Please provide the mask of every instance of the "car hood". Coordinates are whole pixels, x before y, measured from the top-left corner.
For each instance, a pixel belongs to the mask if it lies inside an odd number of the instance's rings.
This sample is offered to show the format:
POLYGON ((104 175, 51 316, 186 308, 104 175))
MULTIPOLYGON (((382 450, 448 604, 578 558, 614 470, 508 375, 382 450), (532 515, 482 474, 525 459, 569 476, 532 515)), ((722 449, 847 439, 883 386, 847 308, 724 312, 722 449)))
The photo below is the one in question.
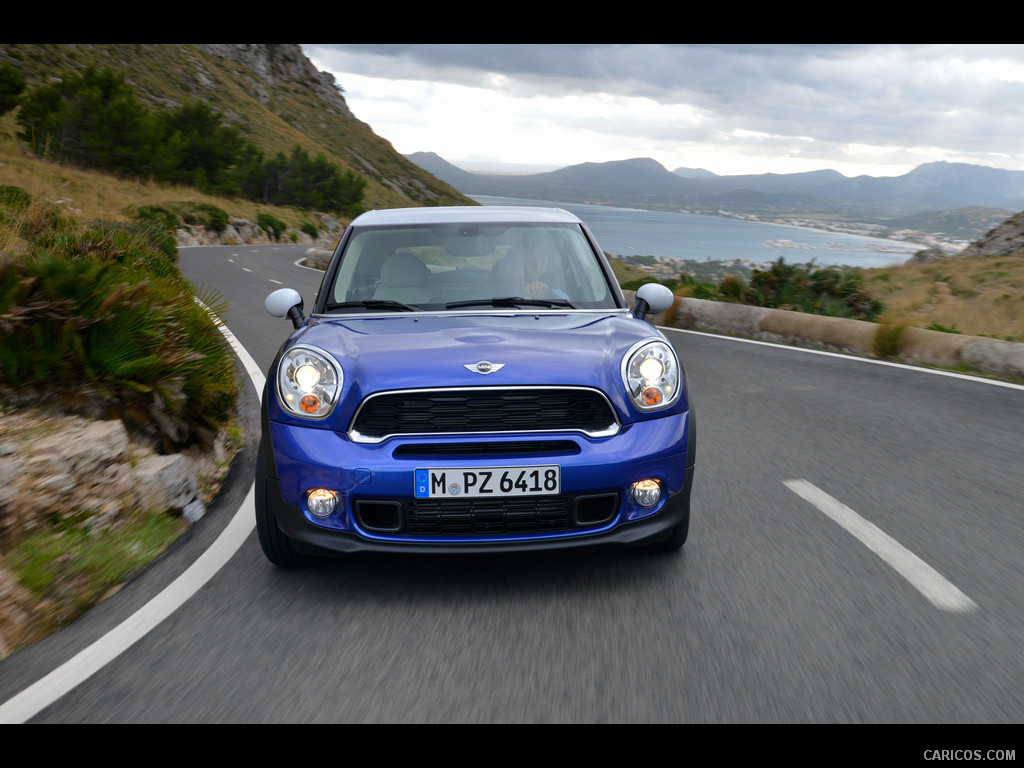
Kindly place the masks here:
MULTIPOLYGON (((623 422, 652 416, 630 408, 620 374, 623 358, 634 344, 645 339, 664 338, 653 326, 626 313, 490 311, 485 313, 397 314, 334 318, 315 317, 291 336, 284 348, 299 344, 314 346, 331 354, 342 367, 344 379, 341 401, 332 426, 345 425, 357 405, 368 394, 385 390, 439 387, 485 386, 583 386, 599 388, 610 398, 623 422), (480 373, 477 364, 483 362, 491 363, 490 373, 480 373)), ((679 405, 685 410, 685 391, 679 405)))

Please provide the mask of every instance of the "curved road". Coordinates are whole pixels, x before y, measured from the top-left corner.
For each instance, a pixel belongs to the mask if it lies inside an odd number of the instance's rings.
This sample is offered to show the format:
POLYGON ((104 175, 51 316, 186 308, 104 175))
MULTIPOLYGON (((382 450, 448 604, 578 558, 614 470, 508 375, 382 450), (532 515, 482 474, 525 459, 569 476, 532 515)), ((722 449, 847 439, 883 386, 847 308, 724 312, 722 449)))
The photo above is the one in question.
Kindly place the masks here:
MULTIPOLYGON (((685 364, 700 424, 690 539, 682 553, 664 558, 638 552, 570 552, 492 557, 354 557, 296 571, 277 570, 261 554, 251 520, 252 444, 240 457, 224 495, 162 560, 73 625, 0 663, 0 722, 338 722, 1019 723, 1024 713, 1024 485, 1024 386, 671 329, 666 331, 685 364)), ((231 302, 224 320, 262 374, 291 325, 265 314, 263 298, 281 284, 297 288, 311 304, 320 274, 295 265, 305 249, 293 245, 182 249, 180 263, 192 282, 218 291, 231 302)), ((243 402, 250 438, 258 434, 258 401, 249 385, 243 402)))

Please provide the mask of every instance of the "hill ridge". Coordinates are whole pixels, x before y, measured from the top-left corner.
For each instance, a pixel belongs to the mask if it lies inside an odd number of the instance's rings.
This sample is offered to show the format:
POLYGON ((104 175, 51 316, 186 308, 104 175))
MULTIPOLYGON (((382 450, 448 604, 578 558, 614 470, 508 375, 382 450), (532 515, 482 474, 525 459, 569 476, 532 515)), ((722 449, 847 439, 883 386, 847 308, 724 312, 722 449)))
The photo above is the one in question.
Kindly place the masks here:
POLYGON ((365 207, 392 207, 408 205, 474 204, 464 194, 404 157, 352 113, 333 75, 317 70, 298 44, 160 44, 0 44, 0 63, 8 62, 24 74, 30 88, 47 82, 63 73, 77 72, 89 65, 121 72, 143 102, 156 106, 175 108, 190 100, 204 101, 222 113, 226 123, 240 127, 244 135, 269 154, 298 145, 366 178, 365 207))

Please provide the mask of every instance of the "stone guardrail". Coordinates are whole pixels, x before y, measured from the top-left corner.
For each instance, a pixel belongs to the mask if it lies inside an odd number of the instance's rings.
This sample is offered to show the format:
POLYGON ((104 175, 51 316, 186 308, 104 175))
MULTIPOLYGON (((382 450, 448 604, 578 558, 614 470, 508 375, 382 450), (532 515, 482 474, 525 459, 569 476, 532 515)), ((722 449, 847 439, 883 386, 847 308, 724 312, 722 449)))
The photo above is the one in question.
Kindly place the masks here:
MULTIPOLYGON (((888 345, 893 352, 885 358, 912 364, 951 368, 964 368, 1009 379, 1024 380, 1024 344, 983 337, 933 331, 908 326, 901 329, 860 320, 812 315, 805 313, 681 297, 668 311, 648 317, 654 324, 711 331, 800 347, 822 349, 879 358, 876 350, 887 345, 877 342, 880 333, 891 332, 894 338, 888 345)), ((634 292, 626 291, 631 307, 635 299, 634 292)))
POLYGON ((315 246, 307 249, 305 261, 306 266, 319 269, 325 269, 333 255, 333 250, 330 250, 315 246))

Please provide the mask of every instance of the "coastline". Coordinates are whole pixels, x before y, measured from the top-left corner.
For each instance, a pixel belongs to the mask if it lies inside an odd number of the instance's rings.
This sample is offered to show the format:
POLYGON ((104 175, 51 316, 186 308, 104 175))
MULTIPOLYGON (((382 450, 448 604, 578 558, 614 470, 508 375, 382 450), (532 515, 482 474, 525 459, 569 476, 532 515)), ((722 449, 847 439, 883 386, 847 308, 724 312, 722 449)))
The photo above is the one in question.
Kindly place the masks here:
MULTIPOLYGON (((867 240, 881 241, 895 245, 908 246, 915 250, 907 252, 911 257, 915 251, 935 247, 932 245, 923 244, 902 240, 894 240, 890 238, 886 238, 850 232, 838 232, 834 230, 805 226, 795 224, 769 221, 759 221, 759 223, 771 224, 799 230, 811 231, 822 234, 839 234, 845 237, 852 237, 867 240)), ((736 218, 729 216, 724 216, 721 218, 736 218)), ((736 219, 742 221, 746 219, 736 219)))
POLYGON ((641 254, 682 260, 709 261, 737 258, 764 265, 791 251, 807 254, 806 258, 822 264, 868 268, 903 264, 919 250, 933 246, 865 234, 806 226, 791 222, 781 222, 683 210, 663 210, 598 204, 591 202, 541 200, 493 195, 470 195, 478 203, 496 205, 562 207, 572 210, 589 225, 607 251, 622 257, 641 254), (633 215, 659 218, 649 223, 649 230, 657 241, 662 217, 686 216, 695 223, 693 229, 680 218, 678 226, 670 223, 665 229, 671 234, 676 229, 681 246, 641 242, 648 238, 633 225, 619 230, 608 221, 608 217, 633 215), (733 222, 751 227, 761 227, 761 231, 741 229, 735 231, 749 233, 749 249, 742 242, 743 236, 718 238, 722 233, 708 231, 706 222, 733 222), (816 235, 815 239, 836 238, 830 242, 790 242, 781 229, 816 235), (722 253, 709 252, 713 242, 722 246, 722 253), (747 252, 737 255, 738 247, 747 252))

